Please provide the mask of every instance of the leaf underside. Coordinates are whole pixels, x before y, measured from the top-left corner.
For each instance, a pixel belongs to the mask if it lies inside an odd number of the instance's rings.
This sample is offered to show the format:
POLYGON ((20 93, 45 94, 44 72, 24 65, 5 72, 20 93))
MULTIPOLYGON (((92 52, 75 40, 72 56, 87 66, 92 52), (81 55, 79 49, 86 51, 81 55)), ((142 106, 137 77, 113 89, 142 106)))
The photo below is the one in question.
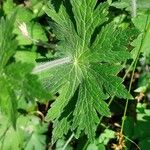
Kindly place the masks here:
POLYGON ((60 41, 57 47, 65 56, 69 56, 71 59, 70 63, 65 64, 51 68, 43 73, 38 73, 43 82, 44 86, 54 94, 59 92, 59 96, 50 108, 46 117, 46 121, 53 121, 54 123, 53 137, 54 143, 59 138, 60 138, 70 130, 76 133, 77 138, 83 130, 90 140, 94 139, 96 129, 99 122, 99 115, 110 117, 111 113, 105 100, 112 96, 116 96, 120 98, 132 98, 122 83, 122 79, 116 76, 122 68, 121 63, 127 60, 130 56, 126 49, 130 38, 126 30, 118 29, 115 24, 111 22, 104 26, 103 24, 109 19, 107 17, 109 4, 105 3, 97 4, 97 0, 82 0, 78 1, 74 0, 70 1, 66 0, 60 5, 59 10, 55 10, 56 2, 48 3, 47 7, 45 10, 47 14, 55 23, 55 27, 54 31, 60 41))

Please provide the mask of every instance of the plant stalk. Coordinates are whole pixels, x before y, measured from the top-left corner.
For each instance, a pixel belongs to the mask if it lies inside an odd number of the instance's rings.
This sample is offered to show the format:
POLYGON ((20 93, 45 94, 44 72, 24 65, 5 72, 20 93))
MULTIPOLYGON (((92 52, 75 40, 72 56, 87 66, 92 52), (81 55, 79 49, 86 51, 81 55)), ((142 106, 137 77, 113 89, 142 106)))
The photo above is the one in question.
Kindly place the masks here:
POLYGON ((62 150, 65 150, 67 147, 69 143, 70 143, 74 136, 74 134, 73 132, 63 147, 62 150))
POLYGON ((131 0, 131 14, 133 18, 137 16, 137 0, 131 0))

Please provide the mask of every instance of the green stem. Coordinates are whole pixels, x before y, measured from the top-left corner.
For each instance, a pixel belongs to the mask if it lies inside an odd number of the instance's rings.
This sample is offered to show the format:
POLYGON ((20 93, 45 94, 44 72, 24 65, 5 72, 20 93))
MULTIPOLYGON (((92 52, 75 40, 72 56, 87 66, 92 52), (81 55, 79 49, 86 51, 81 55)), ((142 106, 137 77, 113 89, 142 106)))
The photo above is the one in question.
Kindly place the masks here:
POLYGON ((141 150, 141 148, 132 140, 126 136, 124 136, 127 140, 134 144, 139 150, 141 150))
POLYGON ((63 147, 62 150, 65 150, 69 143, 70 143, 74 136, 74 134, 73 132, 63 147))
MULTIPOLYGON (((123 132, 124 122, 125 122, 125 118, 127 111, 127 110, 129 99, 127 99, 126 102, 125 108, 124 112, 123 119, 121 127, 121 134, 123 132)), ((136 67, 137 61, 136 62, 134 66, 134 69, 133 69, 130 83, 129 88, 129 93, 130 93, 133 81, 133 79, 136 67)), ((137 60, 138 60, 138 59, 137 58, 137 60)))
MULTIPOLYGON (((146 21, 145 28, 145 34, 143 34, 143 36, 140 47, 137 54, 136 58, 133 62, 134 65, 131 78, 129 88, 129 93, 131 91, 132 83, 133 83, 133 79, 135 71, 137 64, 140 54, 143 49, 143 46, 145 42, 148 32, 150 28, 150 23, 149 23, 147 28, 147 23, 146 21)), ((121 128, 121 133, 123 133, 124 124, 125 122, 125 118, 127 111, 128 103, 129 99, 127 99, 124 112, 123 117, 121 128)), ((147 21, 149 16, 148 14, 147 21)))

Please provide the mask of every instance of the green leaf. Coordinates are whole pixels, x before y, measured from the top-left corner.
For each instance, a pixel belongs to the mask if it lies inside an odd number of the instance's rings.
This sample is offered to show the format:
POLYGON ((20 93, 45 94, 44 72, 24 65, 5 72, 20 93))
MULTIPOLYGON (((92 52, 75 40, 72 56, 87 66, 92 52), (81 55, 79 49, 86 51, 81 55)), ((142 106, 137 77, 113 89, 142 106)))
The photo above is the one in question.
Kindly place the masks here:
POLYGON ((105 144, 100 144, 92 143, 90 144, 89 144, 86 150, 94 150, 92 149, 97 150, 106 150, 105 146, 103 145, 105 144))
POLYGON ((15 4, 14 5, 13 0, 7 0, 3 2, 3 9, 6 15, 7 14, 8 14, 12 12, 14 8, 15 4))
POLYGON ((143 14, 139 16, 133 20, 134 25, 139 29, 141 34, 139 34, 139 36, 133 41, 132 46, 136 47, 132 50, 131 54, 132 53, 133 60, 134 59, 135 59, 139 52, 143 54, 144 57, 149 57, 150 55, 149 47, 150 47, 149 41, 150 35, 150 15, 148 14, 143 14))
POLYGON ((87 44, 87 45, 90 44, 91 35, 93 35, 90 33, 93 33, 96 27, 100 25, 106 21, 107 19, 106 14, 107 16, 108 10, 107 12, 108 4, 106 3, 101 4, 96 7, 96 5, 97 1, 90 0, 86 1, 88 0, 82 1, 84 0, 79 1, 73 0, 71 2, 73 7, 73 11, 76 22, 78 36, 83 40, 83 42, 87 44))
POLYGON ((30 136, 27 144, 25 148, 25 150, 29 150, 33 149, 40 150, 44 150, 46 146, 45 140, 46 142, 46 136, 45 136, 43 131, 39 131, 42 130, 40 128, 42 127, 35 127, 37 126, 33 127, 35 126, 31 127, 34 128, 31 130, 33 130, 31 135, 30 136))
POLYGON ((124 129, 123 129, 125 136, 128 136, 126 137, 131 138, 133 136, 134 130, 134 121, 132 117, 127 117, 125 118, 124 129))
MULTIPOLYGON (((65 75, 61 77, 58 76, 60 76, 60 72, 57 72, 53 79, 54 82, 52 83, 52 87, 55 87, 52 89, 57 89, 55 90, 53 91, 56 92, 58 91, 56 90, 59 89, 60 96, 58 97, 57 101, 56 101, 52 104, 52 108, 49 111, 47 117, 48 120, 52 120, 56 118, 61 115, 62 112, 64 108, 68 103, 68 102, 73 96, 73 95, 77 88, 79 84, 79 80, 77 72, 75 72, 76 70, 69 65, 70 66, 63 67, 65 66, 61 66, 60 68, 62 72, 61 73, 65 75), (66 67, 68 71, 71 71, 65 74, 66 70, 66 67), (65 79, 68 79, 68 81, 65 81, 65 79), (63 72, 62 70, 63 68, 63 72), (61 84, 63 85, 60 85, 61 84)), ((58 69, 59 68, 56 68, 56 72, 58 69)), ((55 73, 54 71, 53 73, 55 73)))
MULTIPOLYGON (((134 124, 135 126, 134 118, 130 117, 125 117, 125 120, 123 130, 125 136, 130 139, 132 139, 132 138, 134 134, 134 124)), ((133 144, 127 139, 126 140, 126 145, 127 149, 130 149, 131 148, 131 144, 133 144)))
POLYGON ((44 15, 45 11, 44 13, 45 3, 45 2, 41 0, 30 0, 32 1, 31 4, 32 2, 31 6, 30 6, 34 14, 34 16, 35 18, 40 17, 43 15, 44 15))
POLYGON ((1 111, 5 113, 8 117, 12 123, 15 128, 17 117, 18 99, 19 101, 22 97, 29 98, 30 98, 30 102, 32 99, 34 102, 37 97, 40 102, 47 102, 51 96, 49 92, 45 91, 43 87, 38 80, 38 78, 36 75, 32 75, 30 72, 32 71, 33 67, 31 64, 21 63, 15 63, 7 66, 7 67, 0 77, 0 88, 1 90, 0 97, 1 111))
POLYGON ((26 22, 24 23, 31 21, 33 18, 33 12, 29 9, 27 7, 20 6, 16 7, 17 11, 17 13, 16 18, 19 23, 26 22))
POLYGON ((15 57, 16 61, 19 62, 19 61, 25 63, 31 63, 35 64, 37 62, 35 61, 37 57, 37 53, 36 52, 24 51, 17 51, 14 57, 15 57))
POLYGON ((43 125, 39 117, 30 117, 31 114, 37 114, 37 101, 46 103, 51 97, 50 93, 46 91, 38 80, 38 76, 32 73, 34 65, 32 57, 31 63, 27 63, 27 56, 34 53, 23 53, 19 55, 24 57, 16 60, 13 57, 16 51, 17 45, 18 47, 15 37, 13 33, 13 27, 15 19, 15 15, 12 15, 9 19, 7 16, 5 20, 3 17, 0 21, 0 91, 1 89, 0 96, 0 149, 11 150, 9 149, 14 149, 18 150, 23 149, 28 149, 26 150, 35 149, 44 150, 45 148, 46 135, 44 135, 48 127, 43 125), (20 119, 21 113, 24 114, 22 124, 20 123, 20 119), (26 105, 30 105, 34 103, 35 105, 30 106, 30 110, 26 109, 26 105), (27 104, 21 107, 20 108, 21 104, 27 104), (24 116, 27 115, 29 116, 24 116))
POLYGON ((12 86, 9 82, 9 78, 5 75, 4 69, 6 66, 9 60, 15 52, 17 44, 13 34, 12 35, 14 20, 15 22, 15 15, 13 14, 10 18, 6 18, 4 21, 4 18, 1 18, 0 23, 0 61, 0 87, 1 91, 0 96, 0 107, 3 113, 5 113, 14 127, 16 126, 17 112, 17 104, 15 92, 13 90, 12 86))
POLYGON ((149 71, 147 72, 143 72, 140 77, 138 83, 138 88, 134 91, 140 93, 141 92, 145 93, 149 92, 150 88, 150 75, 149 71))
POLYGON ((99 140, 98 138, 99 143, 101 143, 105 145, 107 145, 110 140, 111 139, 115 138, 115 132, 109 129, 105 129, 103 133, 99 136, 99 140))
POLYGON ((110 117, 111 113, 105 100, 112 96, 116 96, 120 98, 133 98, 122 84, 122 79, 116 76, 122 68, 121 63, 126 61, 130 56, 129 52, 126 51, 131 37, 131 31, 118 28, 114 23, 109 23, 101 28, 102 24, 107 21, 108 5, 107 3, 102 3, 99 5, 95 2, 97 1, 85 0, 76 1, 74 0, 70 2, 65 0, 60 6, 59 10, 55 10, 55 2, 51 1, 45 10, 48 15, 55 23, 54 30, 60 41, 57 47, 65 57, 39 66, 38 71, 39 76, 44 86, 54 94, 58 92, 59 95, 51 106, 45 120, 54 122, 54 128, 53 136, 56 141, 59 137, 60 138, 70 130, 74 131, 77 138, 83 130, 90 140, 94 139, 96 129, 99 123, 99 115, 110 117), (64 133, 61 129, 60 125, 65 124, 64 133), (71 102, 73 106, 71 108, 71 102))
POLYGON ((18 120, 18 129, 19 131, 19 127, 23 127, 21 129, 24 140, 24 143, 22 145, 23 149, 28 150, 35 149, 39 150, 43 150, 46 149, 46 136, 45 132, 46 133, 48 128, 48 124, 46 124, 43 122, 41 122, 40 118, 35 116, 30 115, 30 116, 26 117, 28 116, 21 116, 18 120))
POLYGON ((107 146, 109 141, 114 138, 115 138, 115 132, 109 129, 105 129, 103 133, 96 139, 95 138, 94 142, 90 143, 87 148, 87 150, 94 150, 92 149, 96 150, 100 150, 103 149, 101 150, 105 149, 103 150, 107 149, 104 147, 107 146))
POLYGON ((1 30, 0 35, 0 72, 1 70, 8 62, 10 58, 14 53, 16 49, 17 45, 16 39, 15 41, 14 38, 14 34, 12 34, 13 30, 13 27, 15 19, 15 15, 12 15, 10 18, 6 18, 6 20, 3 19, 5 18, 1 18, 0 21, 0 32, 1 30))
POLYGON ((127 10, 129 10, 129 8, 128 7, 130 6, 129 2, 130 4, 129 0, 123 0, 125 1, 120 0, 115 2, 114 2, 110 5, 120 9, 128 8, 127 10))
POLYGON ((10 121, 7 116, 1 113, 0 114, 0 138, 1 136, 0 141, 0 149, 4 149, 8 150, 13 148, 14 149, 18 150, 21 149, 21 145, 23 144, 23 136, 20 131, 17 130, 17 128, 15 129, 9 124, 11 124, 10 121))
POLYGON ((66 120, 69 118, 65 117, 67 118, 63 118, 60 122, 59 120, 55 121, 54 125, 52 126, 54 127, 53 132, 53 137, 52 141, 54 144, 57 140, 58 139, 60 138, 58 137, 62 137, 68 133, 68 130, 70 126, 70 123, 66 120))
POLYGON ((7 77, 9 77, 9 80, 15 92, 15 90, 21 91, 17 94, 23 95, 28 97, 37 98, 41 100, 41 99, 45 100, 50 98, 50 94, 44 90, 44 89, 38 80, 38 77, 35 75, 31 74, 33 68, 33 64, 21 63, 17 62, 19 63, 16 63, 12 64, 7 67, 6 72, 7 77))
POLYGON ((31 115, 26 116, 20 115, 17 120, 17 125, 15 131, 14 129, 11 125, 10 127, 10 122, 8 121, 6 116, 2 115, 0 115, 0 122, 4 122, 1 124, 0 125, 0 138, 1 136, 0 143, 0 148, 3 149, 7 150, 14 149, 18 150, 22 149, 29 150, 34 149, 34 148, 38 150, 44 150, 46 146, 46 142, 45 144, 46 139, 46 135, 44 134, 47 130, 47 125, 43 123, 43 125, 41 122, 39 118, 31 115))
POLYGON ((16 96, 14 92, 10 83, 9 84, 9 80, 5 79, 5 77, 1 77, 0 75, 0 87, 1 91, 0 96, 0 104, 1 108, 0 106, 2 112, 6 114, 9 119, 12 123, 13 126, 16 127, 17 113, 17 105, 16 96))
POLYGON ((150 137, 148 137, 144 139, 139 142, 139 145, 141 149, 145 150, 149 150, 150 145, 149 140, 150 142, 150 137))
POLYGON ((137 107, 137 120, 134 130, 134 137, 139 139, 142 140, 147 137, 150 137, 150 131, 148 130, 150 121, 150 116, 149 118, 150 112, 150 110, 145 108, 145 107, 142 106, 142 104, 139 104, 137 107))
POLYGON ((127 49, 126 47, 129 40, 129 36, 131 40, 137 33, 136 30, 132 29, 124 29, 124 30, 120 28, 118 29, 115 25, 114 23, 109 23, 111 24, 108 24, 102 28, 100 33, 97 36, 95 41, 92 46, 93 52, 95 49, 94 55, 93 53, 92 57, 95 61, 99 61, 111 63, 117 63, 115 62, 125 61, 128 57, 129 59, 130 55, 128 51, 125 49, 127 49))
POLYGON ((20 150, 21 149, 20 145, 22 144, 22 135, 18 132, 16 132, 13 128, 9 128, 5 135, 4 141, 2 140, 0 141, 0 145, 1 149, 10 150, 11 149, 20 150))
MULTIPOLYGON (((60 5, 59 12, 55 11, 55 6, 57 6, 57 1, 54 1, 52 0, 52 3, 48 3, 47 8, 46 6, 45 11, 49 17, 50 17, 55 21, 55 25, 56 27, 54 29, 54 33, 56 34, 57 38, 65 42, 61 42, 61 45, 58 45, 58 48, 60 51, 59 47, 63 47, 62 50, 63 52, 72 51, 75 49, 73 48, 72 50, 72 46, 76 47, 76 42, 75 42, 77 37, 76 36, 75 26, 71 20, 70 21, 70 16, 68 15, 64 6, 65 5, 60 5), (70 45, 71 42, 71 47, 70 45)), ((68 1, 69 4, 68 0, 67 2, 65 0, 66 4, 68 1)))

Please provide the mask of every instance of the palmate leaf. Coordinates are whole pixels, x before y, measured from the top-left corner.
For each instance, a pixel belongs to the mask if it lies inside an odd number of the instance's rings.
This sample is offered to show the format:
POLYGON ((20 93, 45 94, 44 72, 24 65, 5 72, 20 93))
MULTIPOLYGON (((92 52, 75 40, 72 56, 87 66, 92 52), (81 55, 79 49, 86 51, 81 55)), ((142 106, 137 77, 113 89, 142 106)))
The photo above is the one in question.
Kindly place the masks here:
POLYGON ((104 101, 109 97, 115 95, 120 98, 132 98, 132 97, 125 88, 122 83, 122 79, 116 76, 122 68, 121 63, 128 59, 130 55, 126 50, 130 37, 128 34, 127 30, 118 29, 113 23, 108 23, 106 26, 102 27, 100 32, 95 33, 96 29, 100 29, 102 24, 107 21, 108 7, 108 3, 102 3, 98 5, 96 0, 79 0, 81 1, 74 0, 70 1, 66 0, 60 6, 59 10, 54 10, 56 5, 54 1, 50 2, 45 10, 48 15, 55 23, 55 28, 56 34, 60 41, 58 44, 58 49, 65 55, 63 56, 71 59, 60 65, 55 63, 53 67, 46 67, 45 71, 39 72, 40 77, 47 89, 51 90, 53 94, 59 92, 59 96, 50 108, 46 117, 46 121, 53 121, 54 123, 53 138, 54 142, 64 134, 66 134, 70 129, 75 132, 77 137, 78 137, 83 130, 90 140, 93 140, 97 126, 99 122, 99 116, 98 114, 109 117, 111 115, 107 103, 104 101))

